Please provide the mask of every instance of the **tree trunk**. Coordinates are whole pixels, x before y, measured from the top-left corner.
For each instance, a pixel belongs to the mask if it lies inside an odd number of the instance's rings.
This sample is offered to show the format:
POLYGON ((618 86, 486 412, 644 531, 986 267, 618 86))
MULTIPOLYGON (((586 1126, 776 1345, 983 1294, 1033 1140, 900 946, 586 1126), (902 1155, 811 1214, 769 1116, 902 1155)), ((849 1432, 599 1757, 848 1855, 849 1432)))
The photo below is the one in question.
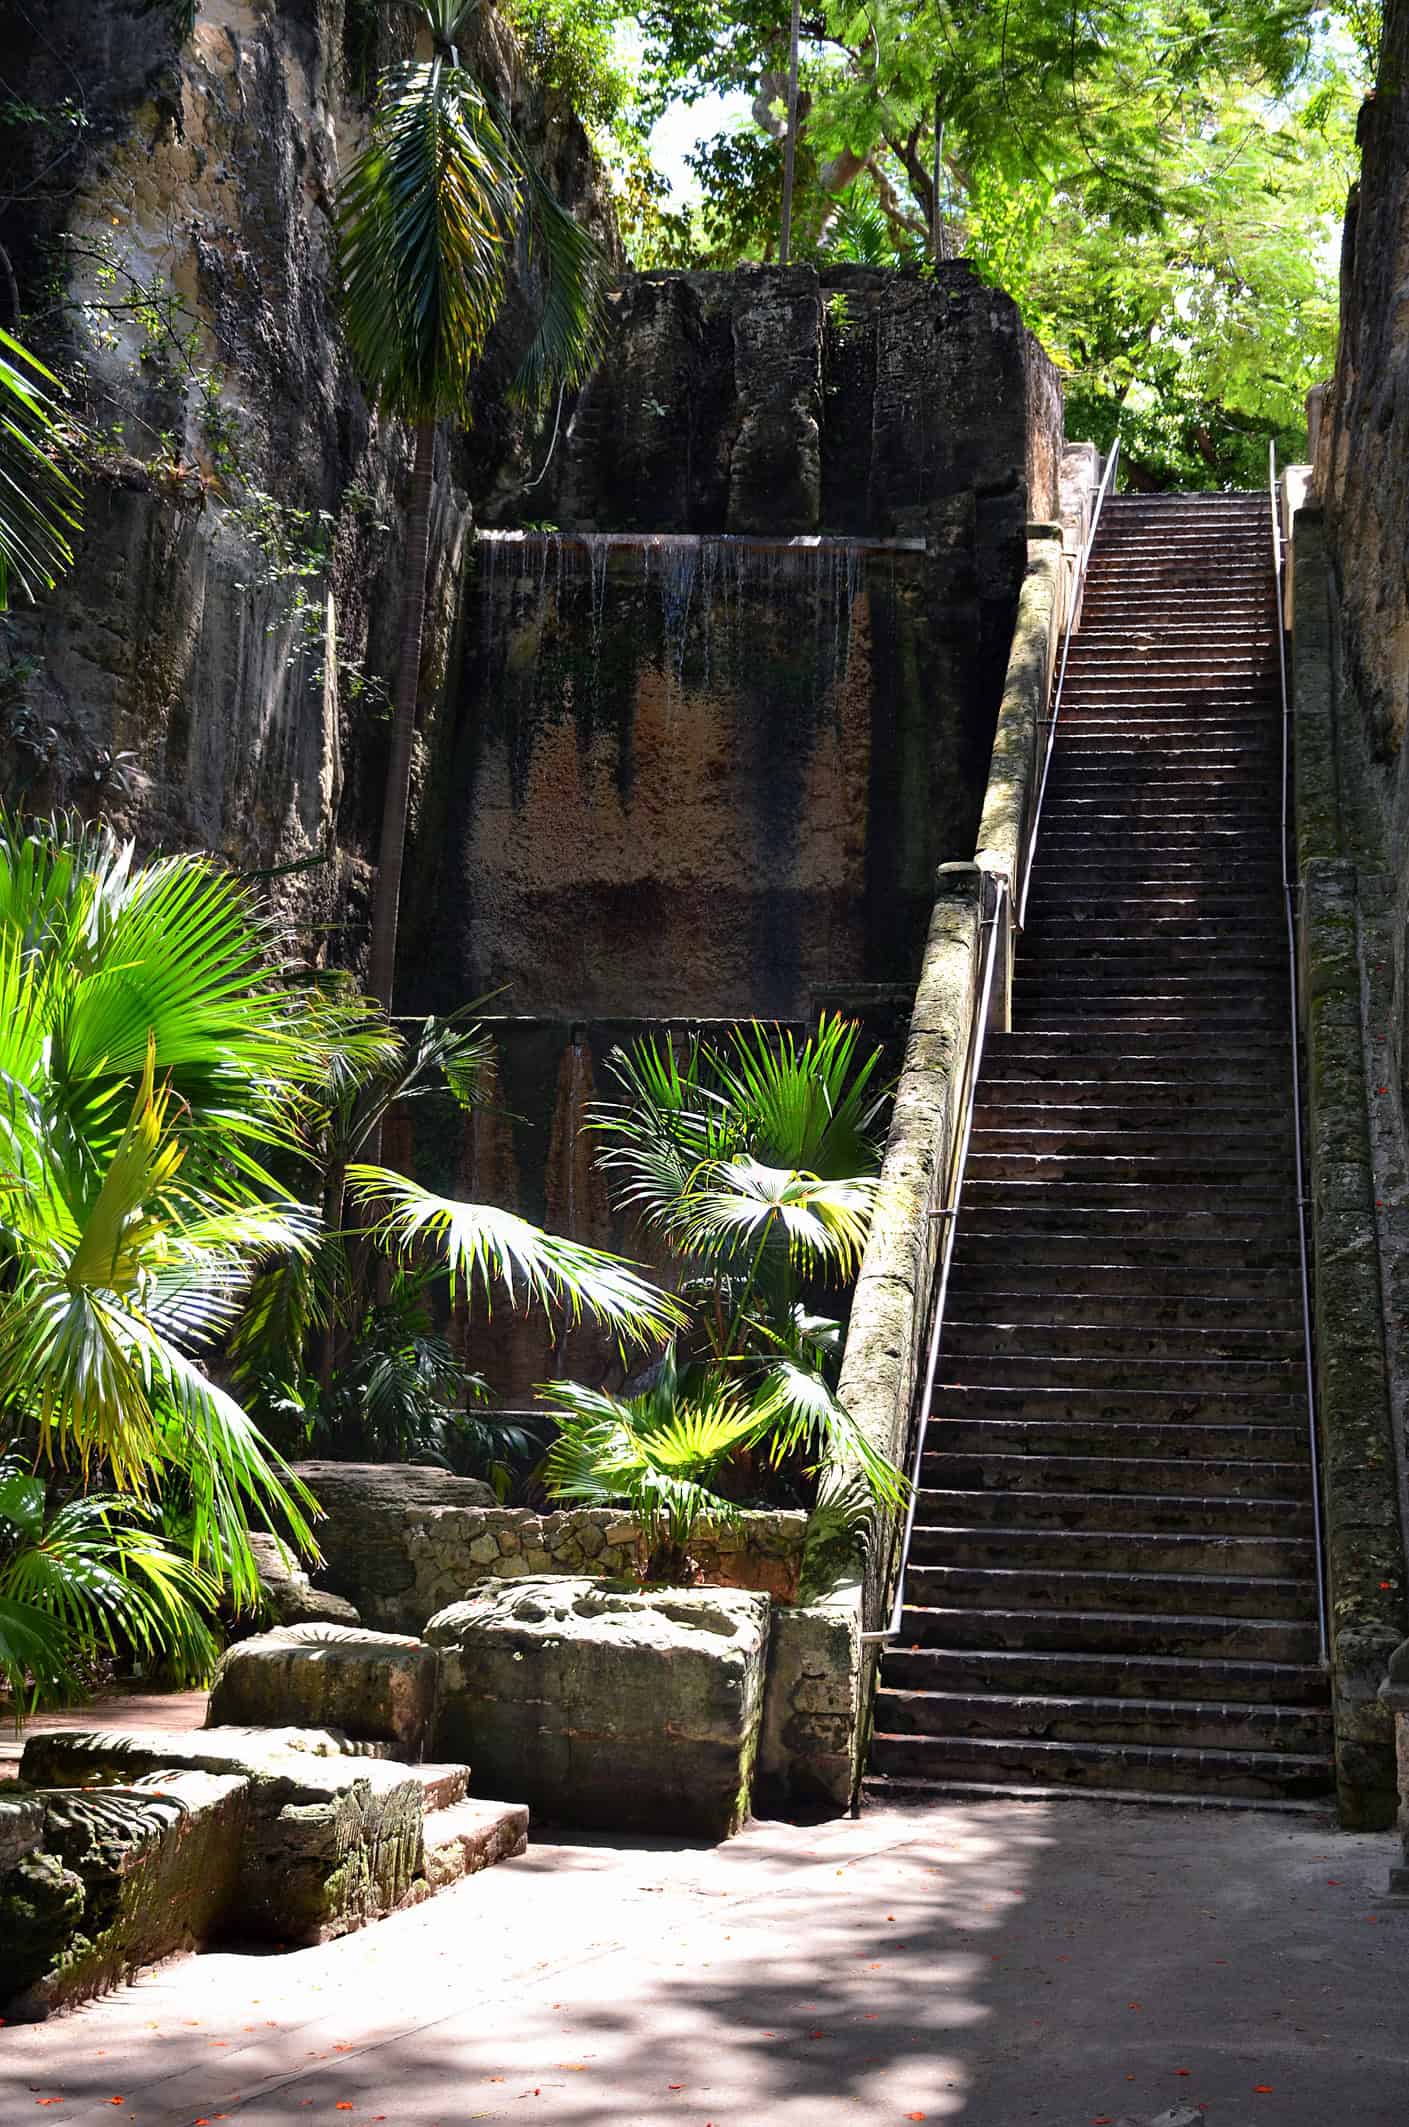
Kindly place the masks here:
POLYGON ((435 430, 434 422, 425 421, 416 428, 414 466, 408 522, 406 562, 390 756, 384 798, 380 853, 373 912, 369 990, 389 1014, 392 1007, 400 896, 406 838, 427 586, 428 550, 435 430))
POLYGON ((793 0, 791 19, 786 141, 784 170, 779 263, 784 266, 789 265, 791 253, 791 231, 796 160, 800 42, 800 0, 793 0))

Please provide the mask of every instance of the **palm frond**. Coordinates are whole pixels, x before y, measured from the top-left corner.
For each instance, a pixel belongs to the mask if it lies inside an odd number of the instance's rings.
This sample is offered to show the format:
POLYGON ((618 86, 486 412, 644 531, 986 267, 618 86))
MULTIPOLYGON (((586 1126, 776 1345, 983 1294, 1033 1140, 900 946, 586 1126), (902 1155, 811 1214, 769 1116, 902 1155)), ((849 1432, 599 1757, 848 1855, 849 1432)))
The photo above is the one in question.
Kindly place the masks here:
POLYGON ((381 77, 369 143, 342 174, 336 222, 344 323, 356 362, 373 396, 389 410, 417 423, 460 409, 504 294, 509 250, 522 206, 522 173, 478 86, 466 70, 439 51, 431 60, 400 65, 381 77))
POLYGON ((59 461, 57 378, 11 335, 0 329, 0 613, 7 609, 14 590, 32 602, 41 591, 49 589, 73 561, 72 539, 80 523, 78 487, 59 461))
POLYGON ((534 1303, 562 1313, 574 1324, 585 1315, 610 1327, 625 1344, 648 1345, 680 1326, 684 1318, 678 1304, 614 1256, 549 1233, 500 1208, 441 1197, 388 1169, 360 1164, 348 1169, 355 1200, 378 1215, 373 1227, 382 1242, 405 1257, 428 1244, 446 1264, 453 1295, 471 1296, 477 1288, 490 1305, 497 1286, 505 1289, 513 1306, 534 1303))
POLYGON ((725 1093, 745 1118, 750 1151, 761 1161, 837 1180, 867 1171, 877 1165, 876 1125, 889 1095, 876 1083, 883 1053, 879 1048, 858 1062, 859 1025, 825 1014, 814 1033, 800 1046, 791 1030, 754 1024, 738 1027, 716 1063, 725 1093))
POLYGON ((904 1505, 909 1490, 906 1478, 870 1441, 822 1375, 788 1358, 771 1364, 755 1389, 752 1407, 759 1424, 767 1433, 771 1458, 775 1465, 793 1457, 804 1456, 813 1466, 850 1467, 859 1473, 873 1499, 890 1511, 904 1505))
POLYGON ((694 1253, 716 1257, 754 1251, 775 1235, 783 1237, 790 1261, 806 1274, 829 1270, 844 1276, 854 1274, 864 1249, 876 1184, 871 1176, 825 1181, 814 1175, 766 1165, 750 1157, 717 1163, 705 1169, 686 1194, 678 1227, 682 1240, 694 1253))

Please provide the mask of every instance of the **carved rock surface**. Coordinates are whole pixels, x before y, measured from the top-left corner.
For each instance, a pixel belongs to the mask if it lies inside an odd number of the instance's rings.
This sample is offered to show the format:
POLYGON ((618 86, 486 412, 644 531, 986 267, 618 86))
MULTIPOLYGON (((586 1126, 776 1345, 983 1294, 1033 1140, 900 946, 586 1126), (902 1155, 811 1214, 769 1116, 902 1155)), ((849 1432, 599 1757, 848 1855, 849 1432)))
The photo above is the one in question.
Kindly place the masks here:
POLYGON ((42 1795, 43 1846, 0 1878, 0 1998, 9 2021, 34 2021, 121 1983, 138 1969, 217 1934, 233 1907, 248 1816, 249 1782, 235 1775, 169 1771, 137 1778, 132 1785, 42 1795))
POLYGON ((389 1742, 399 1759, 417 1763, 425 1754, 435 1718, 440 1662, 438 1654, 417 1640, 336 1625, 310 1624, 286 1628, 235 1644, 221 1658, 212 1687, 206 1726, 335 1728, 355 1740, 389 1742))
POLYGON ((426 1628, 426 1638, 445 1653, 444 1697, 438 1747, 472 1762, 476 1788, 523 1798, 535 1814, 559 1821, 626 1830, 661 1830, 727 1838, 747 1817, 761 1719, 770 1607, 768 1597, 735 1590, 624 1590, 587 1580, 544 1577, 490 1587, 440 1613, 426 1628))
POLYGON ((291 1748, 292 1731, 262 1732, 235 1728, 198 1731, 64 1732, 38 1735, 28 1741, 20 1770, 26 1783, 69 1788, 177 1769, 238 1776, 249 1783, 250 1820, 242 1842, 236 1897, 242 1933, 290 1945, 327 1940, 376 1919, 403 1903, 419 1879, 423 1860, 424 1786, 409 1767, 374 1758, 320 1754, 336 1748, 336 1740, 315 1734, 308 1749, 291 1748))

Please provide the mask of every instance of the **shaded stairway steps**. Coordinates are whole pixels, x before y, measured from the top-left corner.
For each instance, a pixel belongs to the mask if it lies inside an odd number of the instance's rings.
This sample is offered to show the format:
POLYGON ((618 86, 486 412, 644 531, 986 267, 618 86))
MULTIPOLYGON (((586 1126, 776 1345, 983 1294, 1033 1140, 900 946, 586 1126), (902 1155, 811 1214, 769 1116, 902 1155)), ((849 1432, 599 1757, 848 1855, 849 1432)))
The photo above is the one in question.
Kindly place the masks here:
POLYGON ((1068 668, 1027 923, 1017 954, 1012 1029, 987 1044, 904 1594, 902 1633, 883 1655, 869 1786, 883 1794, 1070 1791, 1299 1805, 1331 1785, 1329 1694, 1319 1644, 1295 1191, 1281 850, 1279 639, 1266 502, 1260 497, 1108 501, 1068 668))

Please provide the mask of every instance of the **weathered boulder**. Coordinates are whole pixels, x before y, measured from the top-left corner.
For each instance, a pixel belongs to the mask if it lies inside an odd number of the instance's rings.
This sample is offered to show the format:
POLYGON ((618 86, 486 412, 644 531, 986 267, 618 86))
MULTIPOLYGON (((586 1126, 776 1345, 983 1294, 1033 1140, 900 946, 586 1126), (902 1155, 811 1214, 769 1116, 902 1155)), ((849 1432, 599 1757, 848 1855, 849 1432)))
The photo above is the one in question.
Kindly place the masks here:
POLYGON ((761 1720, 770 1608, 768 1597, 736 1590, 633 1590, 587 1580, 542 1577, 489 1586, 430 1620, 425 1637, 446 1655, 438 1748, 470 1759, 481 1791, 514 1794, 549 1819, 619 1829, 653 1829, 728 1837, 747 1817, 761 1720))
POLYGON ((0 1794, 0 1875, 5 1874, 42 1842, 44 1816, 42 1800, 15 1785, 8 1785, 0 1794))
POLYGON ((286 1626, 314 1623, 333 1623, 355 1627, 360 1621, 358 1610, 344 1597, 315 1587, 294 1553, 273 1534, 252 1531, 249 1541, 258 1571, 262 1594, 277 1623, 286 1626))
POLYGON ((236 1728, 197 1731, 66 1732, 37 1735, 27 1743, 20 1771, 26 1783, 66 1788, 131 1780, 135 1774, 179 1769, 235 1776, 248 1782, 250 1816, 241 1847, 236 1899, 241 1933, 287 1945, 327 1941, 402 1905, 420 1879, 423 1859, 424 1785, 408 1767, 375 1758, 322 1755, 336 1744, 316 1735, 311 1749, 290 1748, 289 1731, 267 1734, 236 1728))
POLYGON ((55 2008, 81 2001, 121 1983, 140 1967, 206 1940, 219 1931, 233 1907, 248 1811, 249 1784, 238 1776, 166 1771, 140 1778, 128 1786, 50 1793, 37 1798, 42 1814, 42 1846, 0 1877, 0 1995, 9 2021, 40 2021, 55 2008))
POLYGON ((353 1740, 389 1742, 398 1758, 415 1763, 424 1756, 435 1718, 440 1668, 440 1655, 418 1640, 331 1624, 303 1624, 285 1628, 230 1646, 214 1673, 206 1727, 245 1725, 253 1728, 289 1726, 339 1730, 353 1740))
POLYGON ((332 1589, 356 1606, 362 1622, 380 1631, 419 1630, 434 1605, 419 1609, 415 1555, 415 1534, 447 1509, 471 1513, 499 1504, 491 1486, 433 1466, 312 1461, 297 1465, 296 1474, 311 1488, 325 1515, 316 1532, 324 1555, 323 1577, 332 1589))

